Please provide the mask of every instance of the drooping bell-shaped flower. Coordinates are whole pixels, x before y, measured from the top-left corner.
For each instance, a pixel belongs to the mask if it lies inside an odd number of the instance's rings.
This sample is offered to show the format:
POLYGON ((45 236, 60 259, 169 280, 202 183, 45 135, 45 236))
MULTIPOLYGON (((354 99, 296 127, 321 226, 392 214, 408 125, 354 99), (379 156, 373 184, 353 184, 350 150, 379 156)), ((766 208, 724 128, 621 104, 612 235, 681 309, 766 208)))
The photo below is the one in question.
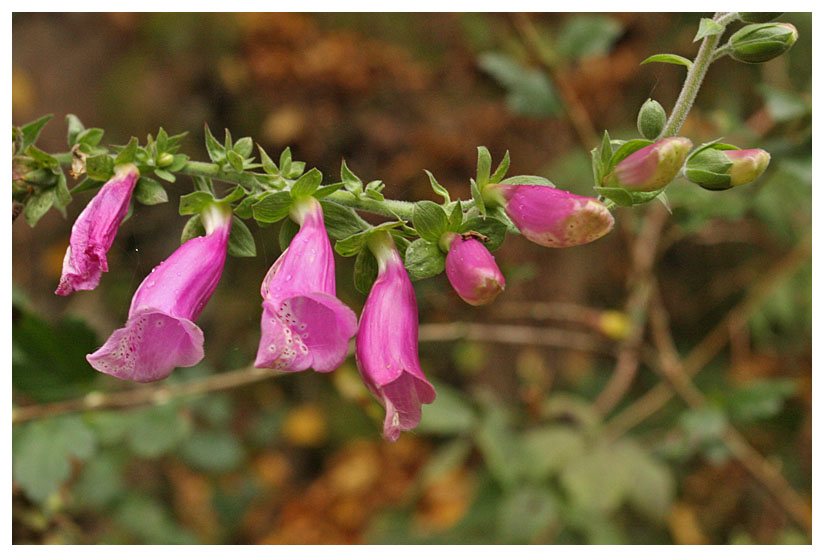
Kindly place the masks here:
POLYGON ((166 377, 177 367, 193 366, 203 359, 203 333, 193 321, 198 317, 217 286, 223 270, 232 220, 231 209, 214 203, 200 214, 207 234, 187 241, 168 258, 153 269, 138 288, 133 297, 125 327, 114 331, 104 345, 86 358, 95 369, 119 378, 143 382, 157 381, 166 377))
POLYGON ((710 190, 723 190, 748 183, 758 178, 766 169, 770 161, 770 154, 762 149, 753 149, 741 150, 729 145, 716 143, 706 146, 696 151, 688 160, 685 167, 685 175, 690 181, 710 190))
POLYGON ((101 187, 99 191, 84 209, 73 225, 69 245, 64 258, 62 274, 56 294, 66 296, 77 290, 93 290, 98 284, 102 273, 109 270, 106 255, 113 242, 119 226, 127 214, 132 194, 139 176, 138 168, 130 163, 116 167, 114 176, 101 187))
POLYGON ((668 137, 634 152, 618 163, 610 173, 605 176, 602 182, 603 186, 623 188, 629 191, 640 192, 650 192, 658 190, 672 182, 679 172, 693 145, 689 139, 681 137, 668 137))
POLYGON ((263 308, 261 323, 261 337, 255 364, 257 368, 271 368, 293 372, 311 368, 320 372, 329 372, 339 367, 346 358, 349 342, 357 328, 357 318, 353 311, 336 297, 334 257, 324 223, 322 206, 313 198, 309 197, 295 202, 290 215, 302 227, 288 247, 271 267, 262 284, 263 308))
POLYGON ((593 198, 578 195, 548 186, 531 184, 518 185, 508 184, 491 184, 486 187, 484 193, 485 199, 502 206, 508 216, 527 239, 542 246, 551 247, 570 247, 591 242, 607 234, 614 226, 614 218, 605 205, 593 198))
POLYGON ((385 409, 384 436, 388 441, 397 441, 402 430, 410 430, 419 424, 421 417, 421 405, 434 402, 435 391, 422 372, 418 356, 418 309, 413 286, 389 233, 379 231, 370 238, 369 245, 378 262, 379 271, 362 311, 356 341, 356 360, 360 374, 369 390, 385 409))
POLYGON ((463 235, 449 232, 443 244, 448 244, 448 253, 446 257, 445 267, 447 276, 456 293, 466 302, 474 306, 481 306, 492 302, 505 288, 505 279, 498 267, 493 256, 482 242, 470 235, 463 235))

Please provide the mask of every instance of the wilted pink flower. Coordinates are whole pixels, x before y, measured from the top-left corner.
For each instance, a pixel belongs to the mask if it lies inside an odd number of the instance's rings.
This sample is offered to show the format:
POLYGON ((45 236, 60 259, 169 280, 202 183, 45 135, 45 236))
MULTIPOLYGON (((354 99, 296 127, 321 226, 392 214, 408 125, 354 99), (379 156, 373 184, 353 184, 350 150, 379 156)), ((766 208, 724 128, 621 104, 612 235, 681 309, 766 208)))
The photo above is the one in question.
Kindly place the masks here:
POLYGON ((66 296, 77 290, 92 290, 98 285, 102 272, 109 271, 106 255, 112 244, 119 226, 128 212, 131 196, 139 176, 138 168, 131 164, 117 166, 114 176, 102 186, 97 194, 84 209, 73 225, 70 240, 64 259, 61 279, 55 294, 66 296))
POLYGON ((379 268, 378 275, 363 308, 356 340, 356 360, 361 376, 369 390, 384 407, 386 412, 383 428, 384 437, 390 441, 397 441, 402 430, 410 430, 419 424, 421 417, 421 405, 434 402, 435 392, 421 370, 418 355, 418 320, 417 305, 413 287, 390 235, 384 232, 375 234, 370 240, 370 245, 377 259, 379 268))
POLYGON ((452 233, 445 265, 447 277, 457 294, 467 303, 476 306, 484 305, 493 301, 505 288, 505 280, 492 255, 479 240, 471 236, 452 233))
POLYGON ((311 368, 320 372, 329 372, 339 367, 346 358, 349 341, 357 329, 357 319, 353 311, 335 296, 336 289, 333 252, 325 230, 321 205, 312 197, 295 203, 292 213, 302 228, 270 269, 262 283, 263 309, 261 324, 261 337, 255 364, 257 368, 273 368, 285 371, 299 371, 311 368))
POLYGON ((656 142, 633 153, 617 164, 614 168, 603 180, 603 185, 609 187, 619 187, 630 191, 645 192, 651 192, 664 187, 674 180, 682 167, 693 145, 689 139, 681 137, 669 137, 656 142))
POLYGON ((614 219, 609 210, 598 200, 543 185, 530 185, 493 184, 487 186, 484 194, 503 206, 506 213, 523 235, 532 242, 549 247, 569 247, 591 242, 607 234, 613 227, 614 219))
POLYGON ((201 214, 207 236, 191 239, 178 248, 171 256, 154 268, 137 289, 133 297, 125 327, 114 331, 104 345, 93 354, 86 358, 95 369, 119 378, 148 382, 165 378, 177 367, 193 366, 203 359, 203 333, 193 321, 198 317, 218 284, 223 269, 232 220, 231 210, 214 204, 201 214))

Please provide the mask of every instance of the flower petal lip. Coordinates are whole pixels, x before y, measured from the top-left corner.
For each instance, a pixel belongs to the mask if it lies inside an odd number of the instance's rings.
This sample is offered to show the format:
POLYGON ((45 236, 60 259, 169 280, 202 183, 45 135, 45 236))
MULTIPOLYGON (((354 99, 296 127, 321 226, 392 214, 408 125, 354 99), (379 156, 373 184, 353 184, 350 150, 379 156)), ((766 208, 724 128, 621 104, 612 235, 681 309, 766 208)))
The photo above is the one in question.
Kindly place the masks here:
POLYGON ((551 187, 542 185, 524 185, 496 184, 488 187, 497 189, 504 200, 504 208, 506 213, 520 231, 529 240, 545 247, 570 247, 588 243, 597 240, 612 230, 614 223, 613 216, 604 204, 593 198, 578 195, 551 187))
POLYGON ((301 371, 310 368, 320 372, 329 372, 339 367, 346 358, 349 342, 357 328, 357 319, 354 312, 335 296, 336 288, 333 251, 324 225, 322 206, 312 198, 299 202, 302 206, 296 212, 301 228, 288 247, 274 263, 265 277, 261 289, 262 298, 261 337, 255 363, 257 368, 274 368, 289 372, 301 371))
POLYGON ((164 379, 177 367, 193 366, 203 359, 203 333, 193 320, 197 319, 217 286, 222 274, 231 225, 231 212, 226 212, 218 218, 216 227, 207 226, 208 234, 188 241, 178 248, 171 256, 154 268, 137 289, 131 303, 128 319, 124 327, 113 332, 102 347, 87 357, 87 361, 98 371, 120 378, 144 383, 164 379))
POLYGON ((445 264, 445 268, 447 276, 456 293, 466 302, 474 306, 489 304, 504 290, 506 282, 492 255, 478 239, 470 237, 465 238, 455 233, 451 241, 445 264))
POLYGON ((409 430, 417 426, 421 417, 421 405, 433 402, 436 394, 434 389, 422 372, 418 356, 418 315, 414 289, 394 245, 385 247, 387 251, 384 255, 376 254, 379 264, 379 273, 364 305, 356 338, 356 360, 361 376, 372 395, 385 407, 384 438, 396 442, 402 430, 409 430))
POLYGON ((668 137, 636 151, 618 163, 610 173, 603 178, 603 186, 624 188, 631 191, 644 192, 651 192, 667 186, 679 173, 693 145, 689 139, 681 137, 668 137))
POLYGON ((99 191, 84 209, 73 225, 70 240, 64 259, 61 278, 55 294, 66 296, 78 290, 93 290, 99 283, 102 273, 108 271, 107 253, 115 238, 118 228, 127 214, 132 194, 139 177, 139 171, 133 164, 117 166, 114 176, 101 187, 99 191))

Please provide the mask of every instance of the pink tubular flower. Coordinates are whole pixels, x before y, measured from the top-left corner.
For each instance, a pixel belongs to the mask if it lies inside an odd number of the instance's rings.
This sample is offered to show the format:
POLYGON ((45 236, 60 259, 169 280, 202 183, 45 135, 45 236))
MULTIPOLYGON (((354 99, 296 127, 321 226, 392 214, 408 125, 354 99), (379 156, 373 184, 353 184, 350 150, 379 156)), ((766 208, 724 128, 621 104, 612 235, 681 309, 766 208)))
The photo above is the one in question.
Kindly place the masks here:
POLYGON ((102 272, 109 271, 106 255, 112 244, 119 226, 128 212, 131 196, 139 176, 138 168, 131 164, 117 166, 113 177, 103 185, 97 194, 84 209, 73 225, 70 240, 64 259, 61 279, 55 294, 66 296, 77 290, 92 290, 98 285, 102 272))
POLYGON ((630 191, 643 192, 650 192, 658 190, 669 184, 678 174, 693 145, 689 139, 681 137, 669 137, 656 142, 633 153, 618 163, 612 171, 603 180, 603 185, 609 187, 619 187, 630 191))
POLYGON ((609 210, 598 200, 543 185, 530 185, 492 184, 487 186, 484 193, 486 197, 503 206, 506 213, 520 231, 529 240, 545 247, 570 247, 591 242, 607 234, 613 227, 614 219, 609 210))
POLYGON ((446 241, 449 245, 449 249, 445 265, 447 277, 457 294, 466 302, 474 306, 481 306, 492 302, 505 288, 505 280, 492 255, 479 240, 471 236, 452 233, 446 241))
POLYGON ((167 377, 175 367, 193 366, 203 359, 203 333, 193 321, 198 317, 218 284, 223 269, 232 220, 231 210, 212 204, 201 216, 208 235, 191 239, 178 248, 172 255, 152 270, 138 288, 133 297, 125 327, 114 331, 104 345, 86 358, 95 369, 119 378, 143 382, 155 381, 167 377))
POLYGON ((363 308, 356 340, 356 360, 360 374, 369 390, 384 407, 386 412, 383 428, 384 437, 390 441, 397 441, 402 430, 410 430, 419 424, 421 417, 421 403, 432 403, 435 398, 435 391, 421 370, 418 355, 418 318, 416 298, 411 282, 389 233, 375 233, 370 240, 370 247, 378 260, 379 272, 363 308))
POLYGON ((262 284, 263 308, 261 323, 261 337, 255 364, 257 368, 272 368, 293 372, 311 368, 320 372, 329 372, 339 367, 346 358, 349 340, 357 330, 357 319, 353 311, 336 297, 334 258, 323 220, 323 211, 319 202, 313 198, 306 198, 296 202, 291 212, 301 228, 288 247, 271 267, 262 284))

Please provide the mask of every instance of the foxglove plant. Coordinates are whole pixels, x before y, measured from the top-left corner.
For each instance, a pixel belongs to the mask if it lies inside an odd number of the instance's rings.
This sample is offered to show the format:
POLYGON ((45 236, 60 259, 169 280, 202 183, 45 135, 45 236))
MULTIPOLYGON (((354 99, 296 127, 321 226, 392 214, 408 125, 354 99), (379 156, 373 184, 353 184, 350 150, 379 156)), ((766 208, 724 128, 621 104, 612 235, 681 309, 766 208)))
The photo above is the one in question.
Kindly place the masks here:
POLYGON ((504 277, 496 264, 495 259, 479 240, 471 235, 462 235, 455 233, 446 233, 442 242, 448 246, 448 252, 445 265, 445 271, 450 283, 458 295, 466 302, 474 306, 479 306, 489 304, 504 290, 506 282, 504 277))
POLYGON ((357 330, 357 319, 353 311, 336 297, 336 289, 334 257, 324 224, 322 207, 315 198, 307 197, 294 202, 290 215, 302 227, 288 247, 272 266, 262 282, 263 312, 261 320, 261 337, 255 364, 257 368, 273 368, 291 372, 304 370, 310 367, 319 372, 329 372, 339 367, 346 358, 349 341, 357 330))
POLYGON ((412 284, 390 234, 384 230, 373 234, 369 241, 369 247, 378 262, 378 275, 367 298, 361 315, 356 338, 356 362, 362 378, 371 393, 385 407, 385 418, 383 428, 384 437, 390 441, 396 441, 402 431, 416 427, 421 419, 421 405, 434 402, 435 391, 422 372, 418 356, 418 308, 412 284))
POLYGON ((94 353, 87 356, 88 362, 99 371, 120 378, 144 383, 164 379, 177 367, 193 366, 203 359, 203 333, 194 322, 200 314, 217 286, 222 274, 232 222, 232 215, 228 207, 216 204, 206 207, 201 216, 207 235, 191 239, 178 248, 171 256, 154 268, 137 289, 132 300, 126 325, 112 333, 104 345, 94 353))
POLYGON ((125 164, 117 167, 114 176, 104 184, 96 195, 83 210, 73 225, 69 245, 64 258, 62 275, 55 294, 66 296, 78 290, 93 290, 99 283, 102 273, 108 271, 107 253, 113 242, 119 227, 128 211, 133 191, 140 173, 134 164, 125 164))

